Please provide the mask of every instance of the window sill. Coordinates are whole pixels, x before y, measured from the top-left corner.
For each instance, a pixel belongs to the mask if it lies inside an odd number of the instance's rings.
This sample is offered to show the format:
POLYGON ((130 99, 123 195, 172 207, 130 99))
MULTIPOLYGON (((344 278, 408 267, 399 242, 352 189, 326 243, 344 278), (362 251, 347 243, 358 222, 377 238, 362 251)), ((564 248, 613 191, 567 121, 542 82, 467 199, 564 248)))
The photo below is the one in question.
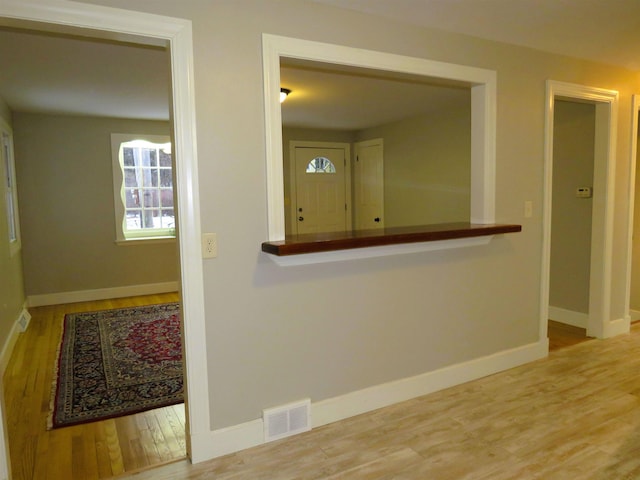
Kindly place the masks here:
POLYGON ((162 236, 160 237, 146 237, 134 238, 123 240, 116 240, 116 244, 120 246, 127 245, 146 245, 151 244, 174 243, 177 237, 173 236, 162 236))
POLYGON ((262 251, 269 254, 270 258, 277 263, 284 266, 327 262, 435 250, 466 247, 486 244, 497 234, 521 232, 521 225, 453 223, 421 226, 390 228, 340 233, 325 233, 288 236, 282 241, 266 242, 262 243, 262 251))

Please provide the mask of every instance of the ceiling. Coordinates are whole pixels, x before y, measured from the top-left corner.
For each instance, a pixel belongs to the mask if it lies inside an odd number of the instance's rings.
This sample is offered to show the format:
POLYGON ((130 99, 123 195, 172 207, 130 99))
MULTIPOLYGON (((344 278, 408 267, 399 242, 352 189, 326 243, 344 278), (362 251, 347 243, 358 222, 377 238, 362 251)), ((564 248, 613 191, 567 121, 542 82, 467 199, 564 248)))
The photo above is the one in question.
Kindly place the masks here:
POLYGON ((445 108, 470 108, 470 89, 466 87, 447 85, 440 81, 437 85, 425 77, 395 74, 353 67, 328 66, 318 62, 306 62, 281 59, 280 84, 292 92, 281 106, 283 126, 290 127, 356 131, 438 111, 445 108))
POLYGON ((439 29, 546 51, 625 67, 634 70, 640 70, 640 0, 312 0, 316 2, 386 17, 410 24, 439 29))
POLYGON ((158 47, 136 45, 64 35, 0 29, 0 57, 4 66, 0 70, 0 95, 15 112, 34 112, 159 120, 169 119, 170 71, 169 57, 165 49, 158 47))
MULTIPOLYGON (((14 111, 37 112, 165 120, 169 118, 170 67, 167 52, 163 48, 105 41, 52 33, 47 34, 13 30, 0 30, 0 55, 6 68, 0 69, 0 94, 14 111)), ((640 71, 640 0, 311 0, 316 2, 391 18, 401 22, 436 28, 622 66, 640 71)), ((294 92, 283 108, 283 119, 299 126, 315 126, 303 115, 304 103, 320 98, 325 100, 323 110, 314 110, 314 117, 332 120, 332 127, 347 129, 361 128, 378 120, 377 116, 384 115, 393 120, 399 110, 434 101, 432 87, 414 85, 410 88, 388 79, 368 79, 367 88, 354 87, 351 76, 313 72, 307 67, 282 69, 282 84, 294 92), (375 92, 377 102, 369 102, 361 96, 364 91, 375 92), (336 110, 327 109, 328 99, 333 100, 336 110), (335 121, 337 117, 344 119, 339 125, 335 121)), ((443 89, 438 91, 438 98, 456 94, 453 88, 445 94, 443 89)))

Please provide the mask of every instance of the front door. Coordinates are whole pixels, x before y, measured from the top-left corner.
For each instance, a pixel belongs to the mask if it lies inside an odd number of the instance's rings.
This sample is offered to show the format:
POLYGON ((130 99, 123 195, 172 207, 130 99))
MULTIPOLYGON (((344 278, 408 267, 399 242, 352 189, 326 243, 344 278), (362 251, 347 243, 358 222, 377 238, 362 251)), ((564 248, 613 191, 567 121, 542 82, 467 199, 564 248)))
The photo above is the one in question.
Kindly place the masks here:
POLYGON ((302 147, 296 146, 295 151, 296 193, 296 215, 294 220, 297 225, 297 234, 324 232, 343 232, 347 230, 346 175, 346 150, 342 148, 326 148, 302 147))

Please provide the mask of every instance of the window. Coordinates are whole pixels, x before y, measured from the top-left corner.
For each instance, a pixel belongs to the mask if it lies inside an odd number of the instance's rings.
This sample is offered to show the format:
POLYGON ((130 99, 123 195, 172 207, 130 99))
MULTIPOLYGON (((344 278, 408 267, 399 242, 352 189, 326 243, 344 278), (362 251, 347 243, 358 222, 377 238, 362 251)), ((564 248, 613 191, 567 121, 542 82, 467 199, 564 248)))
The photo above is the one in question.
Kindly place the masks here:
POLYGON ((117 240, 122 241, 145 239, 161 237, 175 237, 175 222, 171 144, 168 136, 146 135, 112 134, 112 145, 114 184, 114 194, 117 240))
POLYGON ((334 165, 328 158, 324 157, 316 157, 309 162, 306 169, 306 173, 336 173, 336 169, 334 165))
POLYGON ((13 151, 13 147, 12 136, 8 128, 2 124, 1 136, 2 150, 1 154, 2 160, 4 194, 8 231, 8 238, 11 256, 20 249, 19 223, 18 216, 18 203, 16 183, 15 166, 13 151))

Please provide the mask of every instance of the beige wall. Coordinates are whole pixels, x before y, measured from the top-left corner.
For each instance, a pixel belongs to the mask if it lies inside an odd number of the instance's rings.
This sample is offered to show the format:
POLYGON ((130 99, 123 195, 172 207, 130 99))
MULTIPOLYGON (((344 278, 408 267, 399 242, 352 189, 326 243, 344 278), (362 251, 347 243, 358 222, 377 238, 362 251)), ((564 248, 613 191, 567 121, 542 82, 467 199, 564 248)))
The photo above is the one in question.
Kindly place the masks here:
POLYGON ((178 276, 176 243, 128 246, 116 246, 110 133, 135 133, 170 134, 169 122, 159 122, 14 113, 14 131, 23 244, 25 289, 27 296, 176 281, 178 276))
POLYGON ((85 0, 90 2, 190 19, 193 23, 195 83, 202 230, 218 233, 219 257, 204 264, 204 277, 208 365, 212 427, 217 429, 259 418, 264 408, 307 397, 317 401, 529 344, 538 341, 540 306, 545 90, 545 80, 550 79, 620 90, 616 182, 612 318, 623 317, 626 216, 630 94, 640 90, 637 74, 618 68, 406 25, 310 2, 291 0, 220 0, 213 2, 176 2, 172 0, 85 0), (261 50, 261 36, 263 32, 480 67, 498 71, 497 123, 496 221, 523 224, 523 232, 500 236, 484 247, 285 268, 276 266, 259 248, 267 238, 265 143, 261 50), (523 201, 533 201, 534 217, 523 218, 523 201))
POLYGON ((589 313, 589 287, 592 216, 592 199, 576 198, 575 188, 584 186, 593 187, 595 126, 595 105, 564 101, 555 101, 554 130, 552 212, 550 295, 549 305, 575 312, 589 313))
POLYGON ((457 222, 468 222, 470 217, 470 164, 471 142, 471 113, 469 104, 456 106, 416 118, 411 118, 358 132, 358 141, 379 138, 384 138, 384 199, 385 227, 392 227, 457 222))
MULTIPOLYGON (((25 302, 23 283, 22 262, 21 251, 17 251, 12 254, 9 247, 6 197, 0 194, 0 348, 4 345, 14 324, 21 312, 25 302)), ((0 97, 0 117, 11 127, 11 118, 9 109, 5 102, 0 97)), ((4 172, 4 166, 0 164, 0 172, 4 172)))

